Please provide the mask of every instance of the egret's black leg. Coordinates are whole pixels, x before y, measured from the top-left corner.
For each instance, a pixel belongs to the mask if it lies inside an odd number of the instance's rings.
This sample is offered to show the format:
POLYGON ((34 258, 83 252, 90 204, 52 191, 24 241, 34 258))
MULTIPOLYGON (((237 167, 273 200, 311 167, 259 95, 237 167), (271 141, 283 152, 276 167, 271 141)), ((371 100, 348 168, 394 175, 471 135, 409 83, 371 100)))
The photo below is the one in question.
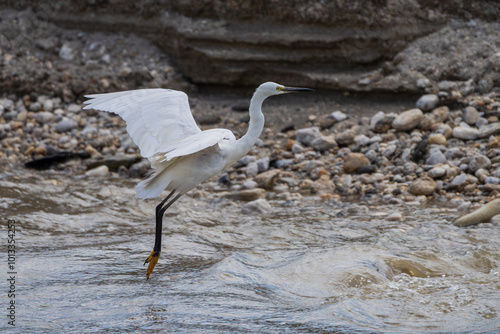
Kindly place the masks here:
POLYGON ((165 212, 182 194, 177 194, 170 202, 169 199, 174 195, 175 191, 174 189, 156 208, 156 219, 155 238, 155 242, 154 247, 152 252, 146 260, 144 264, 149 263, 147 271, 147 279, 148 279, 158 261, 159 257, 161 253, 162 224, 163 216, 165 212))

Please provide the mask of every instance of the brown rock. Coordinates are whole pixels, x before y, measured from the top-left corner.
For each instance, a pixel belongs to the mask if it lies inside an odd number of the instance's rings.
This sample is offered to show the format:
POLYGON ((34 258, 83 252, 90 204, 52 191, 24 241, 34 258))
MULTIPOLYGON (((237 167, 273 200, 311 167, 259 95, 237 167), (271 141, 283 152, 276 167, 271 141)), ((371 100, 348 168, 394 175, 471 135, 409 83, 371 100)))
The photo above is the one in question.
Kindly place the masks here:
POLYGON ((408 190, 410 193, 417 196, 422 195, 432 195, 436 188, 436 184, 434 180, 428 177, 423 177, 412 182, 408 190))
POLYGON ((229 193, 224 196, 228 198, 235 200, 248 201, 253 201, 261 198, 265 198, 266 196, 266 192, 264 189, 260 188, 254 188, 252 189, 247 189, 238 191, 233 193, 229 193))
POLYGON ((11 130, 14 131, 18 129, 23 127, 23 123, 18 121, 11 121, 9 125, 10 125, 11 130))
POLYGON ((361 153, 350 153, 345 156, 344 161, 344 171, 347 173, 353 173, 357 171, 361 168, 369 165, 370 161, 361 153))
POLYGON ((445 145, 447 144, 447 140, 446 137, 442 134, 433 134, 429 136, 428 143, 431 144, 441 145, 445 145))
POLYGON ((341 133, 335 137, 335 140, 339 146, 346 146, 350 145, 354 143, 355 134, 351 131, 346 131, 341 133))
POLYGON ((281 172, 281 170, 277 169, 273 169, 261 173, 257 175, 256 175, 254 179, 258 186, 259 187, 268 190, 272 189, 276 183, 278 179, 281 172))

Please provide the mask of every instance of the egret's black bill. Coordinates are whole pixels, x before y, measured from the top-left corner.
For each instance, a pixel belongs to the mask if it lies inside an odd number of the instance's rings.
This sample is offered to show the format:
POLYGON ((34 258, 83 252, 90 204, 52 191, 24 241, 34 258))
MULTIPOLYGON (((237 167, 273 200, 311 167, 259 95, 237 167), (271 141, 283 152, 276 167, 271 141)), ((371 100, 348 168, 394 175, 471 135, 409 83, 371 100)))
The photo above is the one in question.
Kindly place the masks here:
POLYGON ((283 89, 283 91, 288 92, 305 91, 303 92, 311 91, 315 91, 312 89, 307 88, 293 87, 286 87, 286 85, 283 89))

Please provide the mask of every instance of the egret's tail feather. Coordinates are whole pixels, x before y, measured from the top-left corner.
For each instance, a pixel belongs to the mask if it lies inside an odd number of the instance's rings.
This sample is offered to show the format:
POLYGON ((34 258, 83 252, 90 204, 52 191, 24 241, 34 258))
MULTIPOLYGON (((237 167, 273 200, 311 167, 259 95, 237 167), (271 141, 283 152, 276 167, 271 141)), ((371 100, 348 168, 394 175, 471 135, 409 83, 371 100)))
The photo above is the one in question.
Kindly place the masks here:
POLYGON ((150 198, 154 198, 158 197, 165 188, 167 188, 171 181, 170 176, 165 171, 157 172, 155 171, 150 177, 142 181, 136 185, 135 189, 137 198, 147 199, 150 198))

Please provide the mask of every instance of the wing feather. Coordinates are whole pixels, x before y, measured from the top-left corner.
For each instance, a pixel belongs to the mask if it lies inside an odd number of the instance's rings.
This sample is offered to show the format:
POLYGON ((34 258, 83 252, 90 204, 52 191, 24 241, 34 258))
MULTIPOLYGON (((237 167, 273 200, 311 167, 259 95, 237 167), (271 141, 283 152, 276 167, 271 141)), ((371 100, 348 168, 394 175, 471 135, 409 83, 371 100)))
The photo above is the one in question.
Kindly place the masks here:
POLYGON ((188 155, 198 152, 215 145, 224 140, 233 141, 235 140, 235 136, 230 130, 224 129, 210 129, 186 138, 180 141, 164 147, 164 155, 167 161, 177 157, 188 155))
POLYGON ((139 147, 142 157, 151 157, 156 153, 165 152, 164 148, 174 143, 180 142, 184 139, 202 133, 201 129, 197 126, 190 109, 187 95, 183 92, 166 89, 143 89, 111 93, 86 95, 89 100, 85 101, 85 109, 93 109, 110 112, 117 114, 127 123, 127 130, 135 144, 139 147))

